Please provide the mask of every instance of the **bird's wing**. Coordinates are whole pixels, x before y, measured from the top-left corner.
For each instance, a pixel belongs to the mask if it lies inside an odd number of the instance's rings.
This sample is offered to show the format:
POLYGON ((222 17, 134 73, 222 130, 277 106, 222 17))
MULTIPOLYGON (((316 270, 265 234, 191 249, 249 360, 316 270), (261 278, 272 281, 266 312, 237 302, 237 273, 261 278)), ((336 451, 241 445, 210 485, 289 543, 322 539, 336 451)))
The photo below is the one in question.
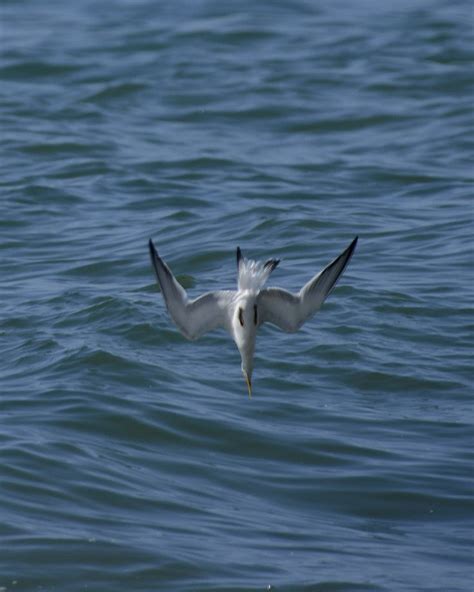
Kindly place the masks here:
POLYGON ((232 292, 226 291, 209 292, 192 301, 188 300, 186 292, 178 282, 164 260, 158 254, 150 238, 149 247, 151 259, 169 314, 182 334, 189 339, 196 339, 205 333, 221 326, 226 326, 228 317, 227 312, 232 296, 232 292))
POLYGON ((260 323, 269 322, 288 332, 293 332, 299 329, 303 323, 317 312, 333 288, 345 269, 355 249, 358 238, 357 236, 341 255, 340 255, 303 287, 298 294, 293 294, 285 290, 277 288, 270 288, 261 290, 258 296, 258 305, 260 323))

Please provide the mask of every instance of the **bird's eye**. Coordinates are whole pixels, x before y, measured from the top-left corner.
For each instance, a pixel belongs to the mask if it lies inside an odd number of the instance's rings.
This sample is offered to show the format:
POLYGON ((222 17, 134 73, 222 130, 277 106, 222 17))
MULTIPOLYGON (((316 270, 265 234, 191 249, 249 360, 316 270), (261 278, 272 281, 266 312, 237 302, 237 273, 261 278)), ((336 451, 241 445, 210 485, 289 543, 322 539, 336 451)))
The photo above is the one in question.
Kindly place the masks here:
POLYGON ((254 305, 254 324, 257 325, 258 318, 257 311, 257 305, 254 305))
POLYGON ((239 321, 242 327, 244 326, 243 313, 243 309, 241 308, 239 308, 239 321))

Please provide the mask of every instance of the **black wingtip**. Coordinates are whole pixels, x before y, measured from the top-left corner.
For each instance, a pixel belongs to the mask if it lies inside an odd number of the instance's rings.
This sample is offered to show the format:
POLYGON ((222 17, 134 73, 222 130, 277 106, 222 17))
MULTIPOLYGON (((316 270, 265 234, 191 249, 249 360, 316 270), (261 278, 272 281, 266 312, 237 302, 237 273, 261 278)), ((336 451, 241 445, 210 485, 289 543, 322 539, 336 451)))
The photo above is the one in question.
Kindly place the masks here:
POLYGON ((237 264, 237 267, 239 267, 241 259, 242 259, 242 253, 240 248, 238 245, 236 253, 237 264))
POLYGON ((156 249, 153 242, 151 238, 150 238, 148 242, 149 250, 151 255, 154 255, 152 254, 156 253, 156 249))
POLYGON ((156 260, 160 259, 158 252, 151 238, 150 237, 148 244, 149 248, 149 252, 154 268, 156 264, 156 260))
POLYGON ((356 236, 342 254, 338 258, 345 258, 347 259, 346 266, 350 259, 351 259, 356 247, 358 240, 359 236, 356 236))
POLYGON ((356 236, 345 250, 331 263, 329 267, 344 259, 344 265, 341 271, 341 276, 344 269, 345 269, 352 257, 356 247, 358 240, 359 236, 356 236))

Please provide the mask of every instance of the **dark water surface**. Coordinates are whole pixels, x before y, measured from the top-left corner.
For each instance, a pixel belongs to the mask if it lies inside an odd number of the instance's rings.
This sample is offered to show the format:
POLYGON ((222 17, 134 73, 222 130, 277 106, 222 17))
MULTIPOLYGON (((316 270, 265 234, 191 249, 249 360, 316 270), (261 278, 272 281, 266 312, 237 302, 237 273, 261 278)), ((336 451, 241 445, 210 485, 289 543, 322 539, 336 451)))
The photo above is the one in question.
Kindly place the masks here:
POLYGON ((179 591, 467 591, 473 588, 473 342, 472 9, 468 1, 360 2, 258 2, 33 2, 2 2, 0 77, 0 591, 179 591), (190 343, 171 325, 153 278, 146 245, 150 236, 191 295, 235 284, 235 247, 256 258, 281 257, 271 282, 295 291, 359 234, 361 243, 344 277, 320 314, 293 336, 266 325, 258 336, 253 400, 248 400, 235 345, 222 330, 190 343))

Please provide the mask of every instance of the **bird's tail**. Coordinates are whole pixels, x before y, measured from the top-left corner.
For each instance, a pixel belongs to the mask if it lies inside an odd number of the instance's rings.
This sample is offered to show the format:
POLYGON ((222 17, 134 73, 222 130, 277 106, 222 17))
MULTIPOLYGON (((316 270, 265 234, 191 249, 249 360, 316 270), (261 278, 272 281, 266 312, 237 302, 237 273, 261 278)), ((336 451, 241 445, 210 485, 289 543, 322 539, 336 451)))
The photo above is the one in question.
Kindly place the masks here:
POLYGON ((244 258, 241 251, 240 247, 237 247, 238 286, 238 290, 248 290, 257 291, 262 289, 274 269, 276 268, 280 261, 279 259, 270 259, 265 262, 258 262, 244 258))

